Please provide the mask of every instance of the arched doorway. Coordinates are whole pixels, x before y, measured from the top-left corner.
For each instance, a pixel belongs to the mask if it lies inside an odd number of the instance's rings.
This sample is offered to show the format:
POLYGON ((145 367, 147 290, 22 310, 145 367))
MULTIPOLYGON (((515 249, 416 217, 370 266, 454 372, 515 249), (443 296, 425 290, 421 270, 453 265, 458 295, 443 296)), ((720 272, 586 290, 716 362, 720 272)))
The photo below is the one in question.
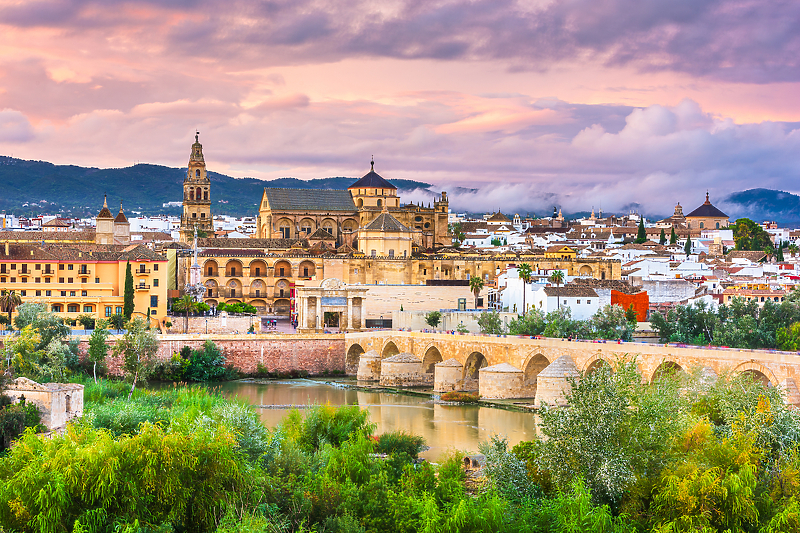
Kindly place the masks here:
POLYGON ((348 350, 346 356, 345 372, 348 374, 353 374, 357 372, 359 363, 360 356, 365 352, 363 348, 357 343, 351 346, 348 350))
POLYGON ((422 367, 423 365, 423 371, 428 374, 433 374, 434 372, 435 365, 443 360, 442 356, 440 352, 436 346, 432 346, 427 349, 423 358, 422 367))
POLYGON ((400 353, 399 350, 393 341, 389 341, 384 347, 381 356, 382 359, 396 355, 400 353))
POLYGON ((550 364, 549 360, 541 354, 536 354, 535 356, 531 357, 523 370, 524 373, 523 378, 524 380, 523 385, 526 390, 530 391, 531 397, 535 397, 537 386, 537 380, 538 374, 550 364))
POLYGON ((684 372, 683 368, 678 364, 672 361, 665 361, 659 365, 654 372, 652 377, 651 382, 653 382, 659 379, 673 377, 684 372))

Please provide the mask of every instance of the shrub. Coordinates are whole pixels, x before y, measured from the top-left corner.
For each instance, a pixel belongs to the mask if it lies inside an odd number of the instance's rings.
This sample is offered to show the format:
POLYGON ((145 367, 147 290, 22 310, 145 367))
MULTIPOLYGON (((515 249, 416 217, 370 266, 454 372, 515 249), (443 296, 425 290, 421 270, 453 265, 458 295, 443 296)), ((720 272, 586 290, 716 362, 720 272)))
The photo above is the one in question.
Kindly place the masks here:
POLYGON ((467 403, 473 403, 478 402, 480 397, 478 393, 471 393, 455 391, 451 391, 441 395, 441 400, 445 401, 467 403))
POLYGON ((369 413, 356 406, 339 406, 323 405, 310 408, 304 418, 298 410, 294 410, 289 413, 282 425, 288 436, 294 440, 306 451, 317 451, 324 443, 339 446, 354 434, 370 435, 374 431, 375 425, 368 422, 369 413))
POLYGON ((39 408, 35 404, 23 402, 0 408, 0 451, 8 449, 13 441, 22 435, 27 428, 31 428, 36 431, 45 429, 41 425, 41 421, 39 408))
POLYGON ((376 451, 379 453, 391 454, 400 453, 404 453, 415 459, 419 456, 417 455, 426 448, 426 442, 424 438, 417 435, 413 435, 402 430, 382 433, 378 438, 376 451))

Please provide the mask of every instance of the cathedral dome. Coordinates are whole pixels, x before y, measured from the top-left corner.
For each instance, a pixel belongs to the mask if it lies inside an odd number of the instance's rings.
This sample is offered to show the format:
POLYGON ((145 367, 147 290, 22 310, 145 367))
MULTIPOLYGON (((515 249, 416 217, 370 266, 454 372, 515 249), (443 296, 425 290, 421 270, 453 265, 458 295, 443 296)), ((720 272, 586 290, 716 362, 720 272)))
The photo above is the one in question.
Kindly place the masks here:
POLYGON ((350 189, 364 189, 368 188, 373 189, 388 189, 397 190, 397 188, 381 176, 374 171, 374 161, 371 161, 371 171, 347 188, 350 189))

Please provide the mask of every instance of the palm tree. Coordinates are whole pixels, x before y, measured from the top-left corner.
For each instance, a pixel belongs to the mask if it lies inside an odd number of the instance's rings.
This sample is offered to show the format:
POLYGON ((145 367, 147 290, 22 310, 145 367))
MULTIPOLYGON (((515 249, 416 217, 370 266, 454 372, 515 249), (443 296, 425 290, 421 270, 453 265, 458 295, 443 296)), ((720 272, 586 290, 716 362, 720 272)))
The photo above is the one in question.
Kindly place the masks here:
POLYGON ((8 313, 9 329, 13 329, 11 319, 12 313, 22 302, 20 295, 13 290, 3 290, 0 296, 0 309, 8 313))
POLYGON ((185 312, 185 333, 188 333, 188 320, 190 312, 194 312, 197 308, 197 303, 191 295, 185 294, 180 298, 173 301, 172 308, 174 311, 181 312, 185 312))
POLYGON ((526 263, 521 263, 517 269, 519 277, 523 282, 523 316, 525 315, 527 310, 526 303, 526 288, 527 284, 531 283, 533 278, 532 273, 532 269, 530 265, 526 263))
POLYGON ((549 281, 557 286, 557 306, 560 310, 560 286, 564 281, 564 275, 563 271, 559 270, 555 270, 549 277, 549 281))
POLYGON ((480 291, 484 288, 484 280, 479 276, 470 276, 469 286, 471 291, 475 297, 475 308, 478 308, 477 302, 480 291))
POLYGON ((788 250, 792 256, 794 256, 800 251, 800 247, 799 247, 795 244, 791 244, 788 246, 788 250))

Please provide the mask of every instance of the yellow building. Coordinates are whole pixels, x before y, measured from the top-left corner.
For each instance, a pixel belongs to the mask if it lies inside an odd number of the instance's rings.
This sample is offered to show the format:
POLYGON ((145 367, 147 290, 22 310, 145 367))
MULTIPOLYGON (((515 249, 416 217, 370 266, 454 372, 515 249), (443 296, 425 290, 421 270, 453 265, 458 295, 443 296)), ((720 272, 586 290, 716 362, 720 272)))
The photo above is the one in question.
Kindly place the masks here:
POLYGON ((152 317, 159 319, 166 316, 166 279, 167 263, 166 259, 141 245, 47 244, 20 244, 5 242, 0 249, 0 290, 13 290, 22 297, 23 303, 33 301, 48 303, 50 310, 72 321, 80 314, 89 314, 96 318, 103 318, 122 313, 126 267, 130 261, 134 282, 135 313, 142 317, 149 311, 152 317))
POLYGON ((564 245, 555 245, 547 248, 545 252, 545 257, 553 259, 575 259, 577 254, 576 250, 568 246, 564 245))
POLYGON ((336 246, 346 245, 355 248, 362 249, 357 242, 359 230, 366 227, 386 209, 390 215, 411 231, 410 235, 416 245, 424 249, 451 244, 452 240, 448 230, 448 200, 445 192, 428 207, 411 204, 401 205, 395 186, 374 171, 374 162, 371 162, 371 171, 352 184, 347 191, 335 190, 265 188, 259 207, 257 238, 266 239, 282 238, 286 239, 307 237, 322 229, 334 237, 336 246))
POLYGON ((411 230, 400 222, 387 211, 385 206, 381 214, 365 226, 359 229, 357 242, 359 251, 363 254, 371 257, 384 256, 389 258, 400 257, 405 258, 411 256, 413 240, 411 230))

